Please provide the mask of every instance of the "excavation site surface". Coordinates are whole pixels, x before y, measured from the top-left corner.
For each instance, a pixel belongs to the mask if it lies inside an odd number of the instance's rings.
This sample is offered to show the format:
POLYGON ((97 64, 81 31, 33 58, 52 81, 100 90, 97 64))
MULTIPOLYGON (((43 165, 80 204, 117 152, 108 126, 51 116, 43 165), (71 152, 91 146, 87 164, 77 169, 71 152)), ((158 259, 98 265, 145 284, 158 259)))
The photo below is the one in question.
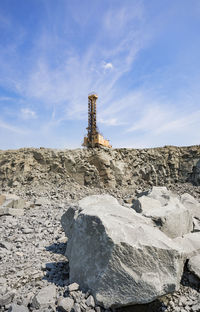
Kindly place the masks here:
POLYGON ((97 312, 114 310, 119 311, 181 311, 200 312, 200 145, 185 147, 166 146, 161 148, 141 149, 127 149, 95 148, 68 150, 59 150, 43 148, 24 148, 17 150, 0 150, 0 311, 26 312, 31 311, 72 311, 79 312, 84 311, 97 312))

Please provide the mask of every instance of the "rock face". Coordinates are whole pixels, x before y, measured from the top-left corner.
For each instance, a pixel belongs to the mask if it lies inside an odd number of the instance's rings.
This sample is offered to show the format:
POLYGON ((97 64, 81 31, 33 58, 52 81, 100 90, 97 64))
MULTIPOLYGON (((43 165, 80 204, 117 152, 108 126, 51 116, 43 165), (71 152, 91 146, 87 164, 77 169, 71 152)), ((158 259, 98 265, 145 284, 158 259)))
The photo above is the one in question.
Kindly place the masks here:
POLYGON ((105 308, 114 307, 151 302, 156 298, 165 294, 173 291, 178 288, 183 268, 183 259, 182 254, 176 244, 163 233, 152 225, 152 221, 138 214, 133 210, 119 205, 115 198, 108 195, 93 195, 85 198, 78 202, 78 206, 70 207, 62 217, 61 221, 68 239, 66 254, 69 260, 70 270, 70 281, 79 283, 80 287, 84 289, 90 289, 97 303, 104 306, 105 308))
MULTIPOLYGON (((181 202, 178 196, 174 194, 165 187, 153 187, 150 191, 145 193, 145 195, 141 194, 138 199, 133 201, 133 208, 139 213, 146 217, 151 218, 160 229, 163 232, 167 235, 172 238, 178 237, 191 232, 193 228, 193 224, 192 220, 193 214, 191 209, 185 207, 181 202)), ((196 207, 193 203, 193 211, 196 207)), ((192 197, 195 202, 195 200, 191 195, 191 199, 192 197)))
POLYGON ((53 183, 71 183, 75 182, 81 185, 106 186, 106 187, 125 186, 165 185, 171 183, 191 181, 200 186, 200 146, 184 147, 179 147, 167 146, 162 148, 142 149, 144 150, 134 149, 88 149, 66 150, 56 150, 40 148, 41 149, 27 149, 0 151, 0 182, 3 186, 16 187, 22 185, 33 185, 37 184, 42 185, 53 183))

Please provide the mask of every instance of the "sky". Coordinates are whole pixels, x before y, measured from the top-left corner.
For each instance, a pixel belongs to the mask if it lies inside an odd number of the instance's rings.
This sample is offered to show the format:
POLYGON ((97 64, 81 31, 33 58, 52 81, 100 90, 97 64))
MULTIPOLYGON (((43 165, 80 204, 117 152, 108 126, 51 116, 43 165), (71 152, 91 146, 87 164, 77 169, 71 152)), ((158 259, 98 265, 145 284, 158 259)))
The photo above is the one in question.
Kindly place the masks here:
POLYGON ((200 144, 200 0, 54 0, 0 0, 0 149, 14 149, 23 147, 80 148, 87 128, 88 93, 95 91, 98 95, 97 110, 97 121, 100 131, 110 142, 114 148, 144 148, 171 145, 182 146, 200 144))

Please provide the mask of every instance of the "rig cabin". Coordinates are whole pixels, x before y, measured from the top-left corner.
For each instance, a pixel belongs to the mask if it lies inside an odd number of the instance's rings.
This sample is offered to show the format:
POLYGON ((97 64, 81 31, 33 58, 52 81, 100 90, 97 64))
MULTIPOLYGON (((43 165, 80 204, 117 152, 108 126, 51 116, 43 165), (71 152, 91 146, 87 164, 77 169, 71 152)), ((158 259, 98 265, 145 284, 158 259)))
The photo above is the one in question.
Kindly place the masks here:
POLYGON ((96 118, 96 100, 98 99, 98 95, 94 92, 88 95, 88 128, 86 128, 88 132, 87 136, 85 138, 84 136, 84 141, 83 146, 90 147, 97 147, 102 146, 110 148, 112 147, 109 142, 108 140, 104 139, 104 138, 99 132, 97 127, 96 118))

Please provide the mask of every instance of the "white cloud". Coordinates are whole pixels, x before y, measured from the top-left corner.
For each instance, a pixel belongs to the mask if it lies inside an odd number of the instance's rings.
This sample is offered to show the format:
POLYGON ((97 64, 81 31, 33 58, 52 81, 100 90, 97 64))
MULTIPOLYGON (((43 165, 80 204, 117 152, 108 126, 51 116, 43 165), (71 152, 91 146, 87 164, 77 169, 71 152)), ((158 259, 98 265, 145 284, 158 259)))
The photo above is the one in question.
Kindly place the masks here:
POLYGON ((24 119, 33 119, 37 118, 36 112, 27 108, 22 108, 20 112, 20 117, 24 119))
POLYGON ((113 68, 113 64, 109 62, 108 63, 104 62, 103 66, 104 70, 112 70, 113 68))

